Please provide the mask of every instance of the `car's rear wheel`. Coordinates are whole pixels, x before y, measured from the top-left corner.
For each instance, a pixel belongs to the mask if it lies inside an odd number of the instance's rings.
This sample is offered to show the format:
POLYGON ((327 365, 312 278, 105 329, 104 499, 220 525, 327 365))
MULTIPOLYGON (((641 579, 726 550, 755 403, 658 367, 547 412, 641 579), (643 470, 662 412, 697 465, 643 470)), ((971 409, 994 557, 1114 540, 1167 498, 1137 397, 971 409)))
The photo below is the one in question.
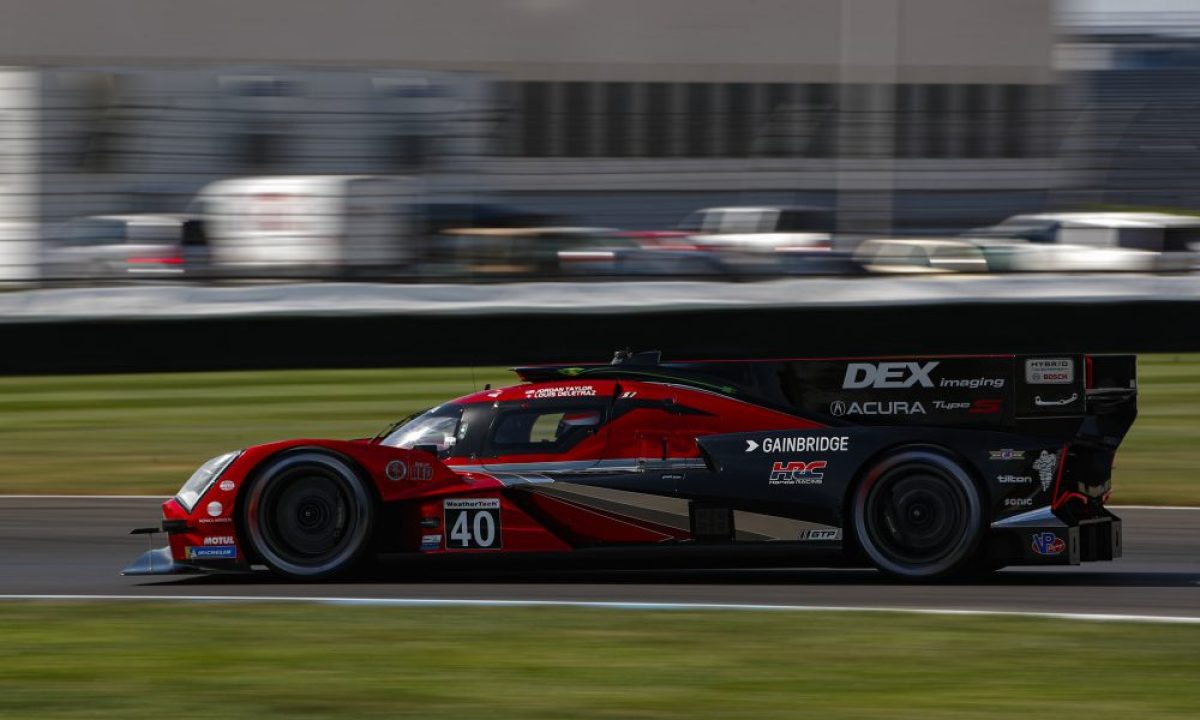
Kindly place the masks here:
POLYGON ((376 513, 374 495, 356 470, 339 457, 319 451, 304 451, 286 454, 270 462, 256 475, 242 508, 241 525, 254 554, 276 573, 293 578, 318 579, 339 575, 356 566, 368 553, 376 513))
POLYGON ((972 563, 984 532, 983 504, 977 485, 961 466, 938 452, 921 449, 900 452, 885 459, 870 469, 857 488, 853 500, 853 518, 858 544, 878 569, 893 576, 910 579, 932 579, 960 573, 972 563))

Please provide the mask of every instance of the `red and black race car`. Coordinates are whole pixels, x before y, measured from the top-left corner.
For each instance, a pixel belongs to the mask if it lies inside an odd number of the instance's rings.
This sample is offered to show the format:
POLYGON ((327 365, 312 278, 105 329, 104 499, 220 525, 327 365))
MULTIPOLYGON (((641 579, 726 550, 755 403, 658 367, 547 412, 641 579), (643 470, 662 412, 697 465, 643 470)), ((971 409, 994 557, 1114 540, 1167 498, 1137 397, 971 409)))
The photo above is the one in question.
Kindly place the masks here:
POLYGON ((577 553, 623 548, 647 555, 770 559, 773 564, 836 566, 871 564, 896 577, 929 578, 1008 565, 1069 565, 1121 556, 1120 520, 1106 510, 1114 452, 1137 414, 1134 356, 1068 354, 662 362, 659 353, 623 353, 611 363, 517 368, 523 384, 477 392, 407 418, 370 440, 289 440, 231 452, 205 462, 162 509, 170 546, 149 552, 125 570, 130 574, 265 568, 293 579, 338 576, 370 557, 398 552, 419 555, 577 553))

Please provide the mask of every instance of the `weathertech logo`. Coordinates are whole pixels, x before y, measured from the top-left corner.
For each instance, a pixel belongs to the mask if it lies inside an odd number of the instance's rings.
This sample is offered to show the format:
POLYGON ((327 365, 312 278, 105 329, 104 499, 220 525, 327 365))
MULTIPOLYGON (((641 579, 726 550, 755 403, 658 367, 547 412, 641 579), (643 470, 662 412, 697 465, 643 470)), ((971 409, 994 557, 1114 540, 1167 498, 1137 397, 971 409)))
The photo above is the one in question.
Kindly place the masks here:
POLYGON ((827 461, 812 461, 810 462, 774 462, 770 473, 769 484, 774 485, 820 485, 824 476, 821 471, 827 467, 827 461))

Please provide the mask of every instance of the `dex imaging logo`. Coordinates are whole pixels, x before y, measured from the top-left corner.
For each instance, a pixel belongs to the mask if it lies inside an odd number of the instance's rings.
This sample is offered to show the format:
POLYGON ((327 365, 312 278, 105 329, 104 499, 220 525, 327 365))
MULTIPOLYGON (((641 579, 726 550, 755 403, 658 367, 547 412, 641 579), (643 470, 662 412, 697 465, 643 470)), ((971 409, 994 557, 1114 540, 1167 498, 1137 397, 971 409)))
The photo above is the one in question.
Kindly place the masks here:
POLYGON ((890 389, 910 388, 918 385, 929 389, 935 386, 930 374, 939 364, 938 360, 924 363, 910 362, 850 363, 847 367, 842 389, 863 389, 867 388, 890 389))

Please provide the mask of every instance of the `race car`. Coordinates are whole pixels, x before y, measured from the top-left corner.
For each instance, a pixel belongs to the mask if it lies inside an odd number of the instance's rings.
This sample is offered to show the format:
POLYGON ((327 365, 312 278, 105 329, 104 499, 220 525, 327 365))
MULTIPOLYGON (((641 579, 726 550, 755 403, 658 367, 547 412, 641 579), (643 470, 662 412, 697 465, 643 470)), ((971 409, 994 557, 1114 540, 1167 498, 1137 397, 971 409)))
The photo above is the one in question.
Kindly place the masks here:
POLYGON ((1136 415, 1136 360, 1134 356, 1077 354, 663 361, 660 352, 620 352, 611 363, 516 367, 521 384, 476 392, 404 419, 369 440, 286 440, 230 452, 205 462, 163 507, 162 525, 134 532, 167 533, 170 546, 147 552, 125 574, 267 569, 293 579, 338 577, 375 557, 400 553, 415 556, 585 554, 622 549, 640 558, 701 558, 798 566, 870 566, 901 579, 932 579, 1012 565, 1067 565, 1118 558, 1122 551, 1121 522, 1107 508, 1114 454, 1136 415))

